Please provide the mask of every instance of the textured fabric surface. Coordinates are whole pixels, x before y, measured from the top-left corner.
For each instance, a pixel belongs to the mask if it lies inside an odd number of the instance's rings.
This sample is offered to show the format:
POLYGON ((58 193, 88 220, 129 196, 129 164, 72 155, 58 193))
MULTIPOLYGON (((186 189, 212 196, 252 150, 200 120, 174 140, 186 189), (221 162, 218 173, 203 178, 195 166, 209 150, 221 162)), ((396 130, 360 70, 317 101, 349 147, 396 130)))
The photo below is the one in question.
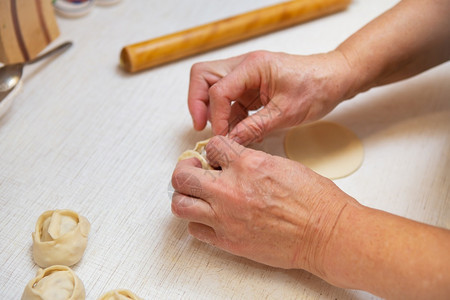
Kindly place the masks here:
MULTIPOLYGON (((132 75, 123 72, 118 65, 120 49, 126 45, 275 3, 268 0, 227 0, 227 4, 203 0, 177 1, 124 1, 115 6, 97 7, 87 16, 77 19, 57 19, 62 34, 50 47, 66 40, 73 40, 74 46, 62 55, 26 68, 21 91, 15 98, 11 109, 0 120, 0 299, 18 299, 38 269, 31 256, 31 234, 41 212, 54 209, 71 209, 86 217, 92 225, 85 256, 73 268, 85 285, 87 299, 95 299, 110 289, 126 288, 145 299, 244 299, 371 299, 375 297, 366 293, 336 288, 304 271, 275 269, 231 255, 195 240, 187 232, 187 223, 172 216, 170 209, 170 178, 178 157, 184 150, 193 148, 196 142, 211 137, 210 129, 200 132, 193 131, 186 103, 190 66, 197 61, 223 58, 258 49, 307 54, 331 50, 360 27, 398 1, 354 1, 347 11, 265 36, 132 75)), ((365 159, 361 168, 349 177, 335 181, 341 188, 364 204, 427 223, 450 228, 450 155, 450 116, 449 87, 450 67, 448 63, 402 83, 372 90, 344 103, 326 118, 349 127, 362 139, 365 149, 365 159)), ((262 144, 254 146, 282 156, 283 131, 269 136, 262 144)))

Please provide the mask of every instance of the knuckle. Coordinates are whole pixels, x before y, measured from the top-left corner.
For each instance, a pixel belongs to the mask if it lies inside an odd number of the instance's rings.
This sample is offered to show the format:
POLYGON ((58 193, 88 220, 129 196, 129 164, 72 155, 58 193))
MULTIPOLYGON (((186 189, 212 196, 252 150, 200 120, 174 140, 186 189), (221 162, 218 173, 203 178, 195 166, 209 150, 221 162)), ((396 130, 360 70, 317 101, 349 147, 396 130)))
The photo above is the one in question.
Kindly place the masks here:
POLYGON ((195 192, 199 190, 201 190, 201 183, 199 179, 195 175, 180 168, 176 168, 178 169, 175 169, 172 175, 172 185, 175 190, 185 190, 189 188, 190 192, 195 192))
POLYGON ((177 169, 176 168, 172 174, 171 182, 172 186, 175 190, 179 188, 178 183, 179 174, 179 170, 177 169))
POLYGON ((253 156, 246 156, 245 158, 241 159, 240 163, 242 168, 243 168, 250 171, 258 169, 258 165, 259 165, 260 161, 259 159, 253 156))
POLYGON ((205 68, 205 63, 203 62, 200 62, 196 63, 191 66, 190 75, 193 76, 198 73, 202 73, 205 68))
POLYGON ((205 149, 207 152, 217 150, 218 147, 221 142, 221 138, 220 137, 216 135, 217 136, 212 137, 206 146, 205 149))
POLYGON ((216 162, 222 167, 228 167, 230 164, 239 159, 240 154, 246 149, 237 147, 234 141, 223 136, 215 136, 210 142, 207 146, 206 150, 208 159, 211 162, 216 162))
POLYGON ((254 61, 252 60, 260 62, 261 61, 266 61, 268 60, 270 56, 270 52, 263 50, 257 50, 259 51, 255 51, 251 52, 248 56, 248 59, 254 61))
POLYGON ((172 179, 171 180, 173 188, 176 190, 181 188, 181 183, 183 182, 182 178, 184 173, 179 169, 181 168, 176 168, 173 173, 172 175, 172 179))
POLYGON ((266 168, 268 167, 266 166, 271 166, 271 163, 270 156, 267 156, 267 155, 257 151, 252 151, 254 152, 246 154, 241 161, 241 165, 244 169, 252 171, 253 170, 258 170, 260 171, 266 168))
POLYGON ((172 198, 171 209, 173 214, 179 217, 182 217, 186 215, 190 207, 194 206, 195 202, 192 198, 182 194, 177 193, 175 194, 174 194, 172 198))

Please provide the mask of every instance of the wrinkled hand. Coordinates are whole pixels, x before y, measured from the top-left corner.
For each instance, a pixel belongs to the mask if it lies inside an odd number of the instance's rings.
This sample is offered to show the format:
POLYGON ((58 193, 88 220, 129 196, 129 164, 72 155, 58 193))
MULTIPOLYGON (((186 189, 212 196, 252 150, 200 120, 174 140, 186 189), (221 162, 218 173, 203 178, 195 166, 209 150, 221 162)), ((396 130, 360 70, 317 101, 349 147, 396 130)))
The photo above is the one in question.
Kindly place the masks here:
POLYGON ((206 147, 208 160, 216 167, 220 166, 221 170, 203 170, 199 161, 193 158, 179 162, 173 173, 172 182, 175 192, 172 199, 172 210, 175 215, 189 221, 189 232, 196 238, 234 254, 269 265, 284 268, 302 268, 319 275, 323 273, 322 260, 325 254, 327 242, 343 208, 349 203, 356 204, 355 200, 341 191, 329 180, 318 175, 299 163, 246 148, 223 136, 215 136, 206 147))
POLYGON ((266 135, 273 130, 297 125, 303 122, 316 120, 328 113, 341 101, 347 98, 352 80, 350 69, 343 55, 336 51, 325 54, 302 56, 259 51, 228 59, 194 64, 191 70, 188 103, 190 113, 196 130, 202 130, 206 125, 207 119, 211 121, 213 133, 223 135, 230 133, 229 137, 241 144, 246 145, 254 141, 258 142, 266 135), (259 111, 249 116, 249 111, 257 110, 262 107, 259 111))

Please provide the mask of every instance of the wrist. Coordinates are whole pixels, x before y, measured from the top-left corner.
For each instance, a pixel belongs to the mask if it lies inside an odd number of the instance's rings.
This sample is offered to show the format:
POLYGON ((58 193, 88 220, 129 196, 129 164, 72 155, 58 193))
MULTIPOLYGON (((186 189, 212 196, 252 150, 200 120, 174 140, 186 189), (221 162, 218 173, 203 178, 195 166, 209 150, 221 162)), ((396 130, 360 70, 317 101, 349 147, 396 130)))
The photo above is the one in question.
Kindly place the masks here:
POLYGON ((297 56, 299 63, 296 69, 300 89, 296 90, 300 96, 295 104, 298 108, 295 110, 297 123, 291 125, 296 125, 302 122, 309 122, 317 120, 324 116, 332 110, 343 101, 348 99, 357 93, 354 90, 355 83, 354 75, 345 57, 338 51, 331 51, 331 52, 305 56, 297 56))
POLYGON ((358 249, 354 248, 355 233, 358 236, 359 229, 354 227, 360 225, 360 220, 364 220, 370 213, 371 209, 360 204, 351 198, 354 202, 349 203, 342 209, 325 246, 324 253, 322 261, 323 279, 336 286, 343 288, 355 288, 354 283, 353 273, 355 265, 360 258, 358 249))
POLYGON ((338 83, 340 87, 340 99, 339 103, 352 98, 358 94, 365 91, 371 87, 366 86, 365 83, 367 81, 365 77, 367 74, 357 69, 355 65, 350 58, 348 53, 347 53, 339 48, 335 50, 328 53, 333 56, 336 62, 334 65, 335 67, 333 71, 336 75, 334 81, 338 83))
POLYGON ((341 227, 350 225, 347 223, 348 215, 353 213, 354 209, 360 209, 363 207, 354 199, 337 188, 327 195, 323 195, 322 199, 328 199, 324 201, 318 201, 318 205, 309 219, 307 228, 304 233, 305 235, 301 239, 307 247, 300 251, 303 259, 297 262, 297 266, 314 274, 329 282, 334 282, 334 272, 329 271, 330 258, 335 259, 335 244, 333 241, 339 233, 335 232, 341 227))

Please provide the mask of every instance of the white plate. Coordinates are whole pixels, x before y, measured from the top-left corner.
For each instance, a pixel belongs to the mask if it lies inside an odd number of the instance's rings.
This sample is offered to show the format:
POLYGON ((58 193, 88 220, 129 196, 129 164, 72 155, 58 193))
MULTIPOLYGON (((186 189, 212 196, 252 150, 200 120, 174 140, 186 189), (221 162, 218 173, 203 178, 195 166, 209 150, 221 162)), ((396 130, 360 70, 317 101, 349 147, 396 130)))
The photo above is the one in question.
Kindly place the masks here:
POLYGON ((0 118, 8 111, 11 106, 13 102, 13 100, 20 90, 22 85, 22 80, 20 80, 14 88, 0 103, 0 118))
POLYGON ((55 0, 54 2, 53 0, 53 5, 57 13, 65 17, 72 17, 74 18, 81 17, 89 13, 92 9, 95 3, 95 1, 93 0, 89 0, 81 2, 75 2, 64 0, 55 0))

